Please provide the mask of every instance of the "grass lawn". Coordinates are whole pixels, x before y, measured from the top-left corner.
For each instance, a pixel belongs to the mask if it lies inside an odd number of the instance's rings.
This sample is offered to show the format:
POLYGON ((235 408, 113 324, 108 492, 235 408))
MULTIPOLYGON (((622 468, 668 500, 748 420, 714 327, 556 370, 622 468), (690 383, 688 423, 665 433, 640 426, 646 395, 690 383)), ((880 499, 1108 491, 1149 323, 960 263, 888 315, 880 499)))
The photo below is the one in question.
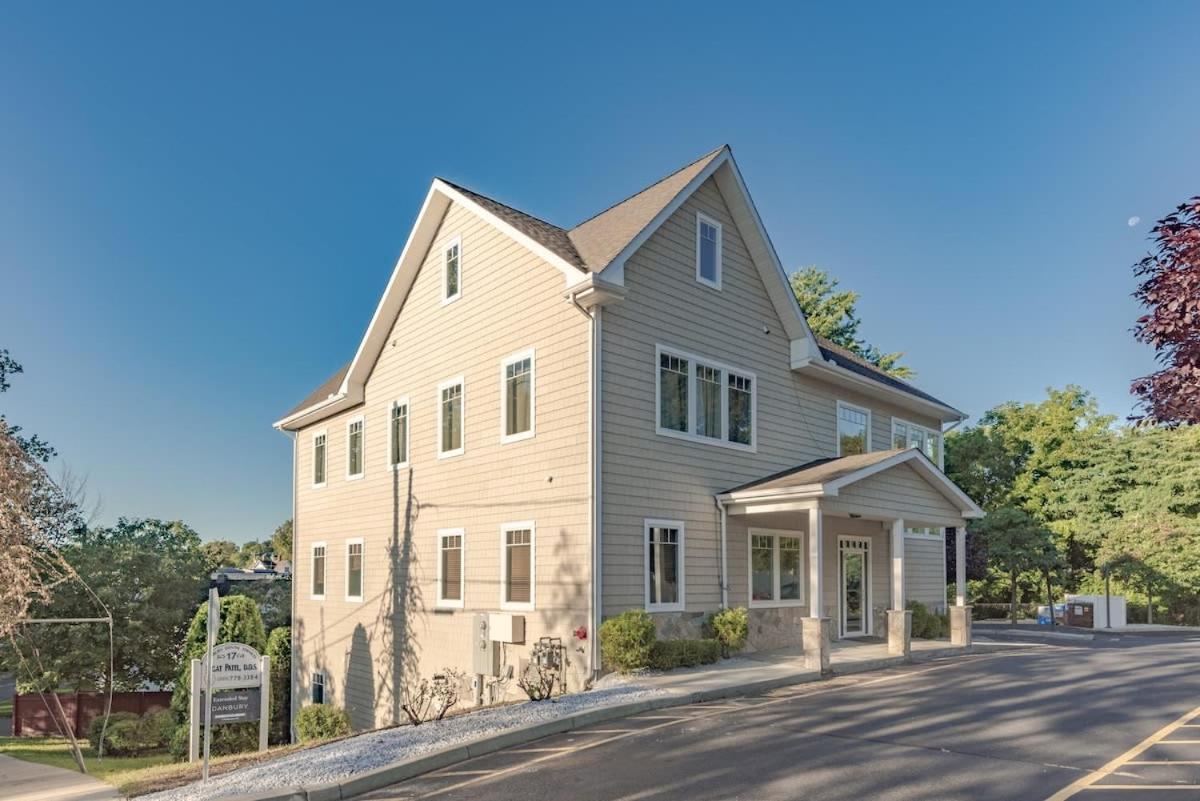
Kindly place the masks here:
MULTIPOLYGON (((73 771, 77 770, 67 740, 60 738, 0 737, 0 754, 31 762, 40 763, 73 771)), ((165 753, 139 757, 106 757, 102 760, 97 759, 93 750, 85 744, 83 748, 83 753, 89 774, 123 789, 127 779, 132 773, 171 762, 171 757, 165 753)))

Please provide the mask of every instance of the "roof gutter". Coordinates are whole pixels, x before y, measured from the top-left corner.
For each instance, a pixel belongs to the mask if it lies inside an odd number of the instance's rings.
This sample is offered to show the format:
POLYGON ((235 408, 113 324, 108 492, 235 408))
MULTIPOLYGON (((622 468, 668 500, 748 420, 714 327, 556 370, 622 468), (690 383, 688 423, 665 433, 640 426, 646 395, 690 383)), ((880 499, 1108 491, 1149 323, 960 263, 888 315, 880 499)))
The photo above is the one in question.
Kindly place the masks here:
POLYGON ((850 383, 862 388, 869 393, 884 394, 901 405, 932 415, 943 421, 962 421, 966 419, 966 414, 946 404, 933 402, 859 374, 819 358, 807 357, 800 359, 793 359, 791 366, 793 370, 814 369, 832 380, 850 383))

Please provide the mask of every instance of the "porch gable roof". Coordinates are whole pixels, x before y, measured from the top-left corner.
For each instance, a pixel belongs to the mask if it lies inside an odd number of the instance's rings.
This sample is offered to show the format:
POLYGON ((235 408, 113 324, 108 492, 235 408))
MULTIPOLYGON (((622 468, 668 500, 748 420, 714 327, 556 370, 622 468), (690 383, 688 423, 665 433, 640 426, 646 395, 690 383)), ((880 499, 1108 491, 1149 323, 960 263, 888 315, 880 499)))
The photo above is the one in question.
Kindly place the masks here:
POLYGON ((876 474, 906 463, 957 508, 965 519, 983 517, 983 510, 918 448, 906 448, 815 460, 764 477, 738 486, 717 494, 718 501, 736 502, 835 497, 841 489, 876 474))

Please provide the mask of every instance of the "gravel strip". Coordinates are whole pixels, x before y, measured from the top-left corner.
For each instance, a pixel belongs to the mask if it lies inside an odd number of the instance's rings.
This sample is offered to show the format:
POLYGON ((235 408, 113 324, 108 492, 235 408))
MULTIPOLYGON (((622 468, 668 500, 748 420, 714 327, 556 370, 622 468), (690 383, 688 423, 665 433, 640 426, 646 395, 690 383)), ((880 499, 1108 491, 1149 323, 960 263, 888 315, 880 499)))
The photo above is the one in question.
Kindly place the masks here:
POLYGON ((589 709, 616 704, 630 703, 670 694, 666 691, 633 685, 623 685, 563 696, 552 702, 527 703, 469 713, 439 722, 431 722, 418 727, 406 726, 367 733, 329 744, 299 751, 270 761, 229 772, 213 778, 205 785, 197 782, 177 788, 138 797, 139 801, 206 801, 267 790, 301 786, 310 787, 339 781, 402 760, 527 725, 551 720, 589 709))

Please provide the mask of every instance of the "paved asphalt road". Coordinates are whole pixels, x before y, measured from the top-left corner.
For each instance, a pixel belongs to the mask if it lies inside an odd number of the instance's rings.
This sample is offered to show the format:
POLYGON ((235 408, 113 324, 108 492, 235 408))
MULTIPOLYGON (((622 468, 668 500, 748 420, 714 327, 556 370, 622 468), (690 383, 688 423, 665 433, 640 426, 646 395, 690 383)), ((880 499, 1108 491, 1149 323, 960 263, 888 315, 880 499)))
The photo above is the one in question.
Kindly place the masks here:
POLYGON ((428 798, 491 801, 502 799, 568 799, 572 801, 648 801, 662 799, 803 799, 807 801, 1049 801, 1124 801, 1200 799, 1200 638, 1128 635, 1069 645, 1038 645, 1019 651, 924 664, 782 689, 766 695, 658 711, 554 737, 467 762, 364 796, 373 801, 428 798))

